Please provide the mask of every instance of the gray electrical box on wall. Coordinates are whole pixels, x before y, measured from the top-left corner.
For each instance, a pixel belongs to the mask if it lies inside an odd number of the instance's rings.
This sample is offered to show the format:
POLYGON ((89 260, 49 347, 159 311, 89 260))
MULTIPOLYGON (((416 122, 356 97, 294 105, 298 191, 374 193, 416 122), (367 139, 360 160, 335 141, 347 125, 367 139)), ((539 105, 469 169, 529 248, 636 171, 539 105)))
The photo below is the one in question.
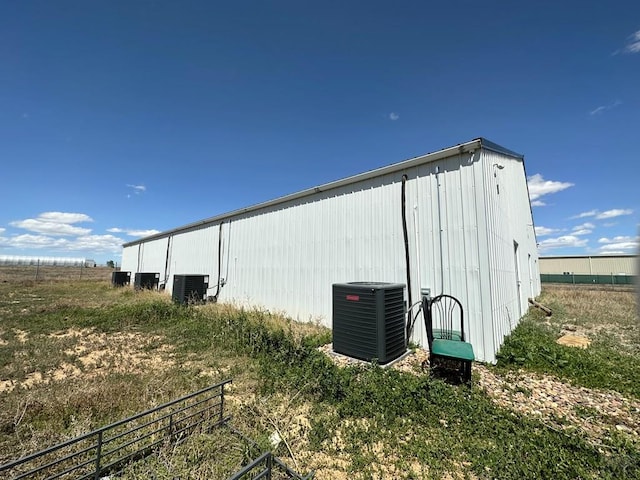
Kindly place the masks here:
POLYGON ((374 359, 383 365, 403 355, 406 351, 405 324, 404 285, 400 284, 380 282, 350 282, 352 283, 333 284, 333 351, 368 362, 374 359))

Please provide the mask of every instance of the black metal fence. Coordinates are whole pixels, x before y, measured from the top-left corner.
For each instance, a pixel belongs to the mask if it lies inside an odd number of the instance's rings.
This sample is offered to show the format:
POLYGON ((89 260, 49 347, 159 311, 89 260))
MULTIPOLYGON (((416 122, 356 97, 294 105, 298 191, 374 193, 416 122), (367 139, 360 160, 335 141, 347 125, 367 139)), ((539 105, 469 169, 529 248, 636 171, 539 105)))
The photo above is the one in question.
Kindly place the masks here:
POLYGON ((279 479, 302 480, 311 480, 314 475, 313 471, 306 476, 303 476, 292 470, 283 462, 271 452, 266 452, 229 478, 229 480, 257 480, 261 479, 272 480, 279 479))
POLYGON ((104 427, 4 465, 0 466, 0 478, 7 479, 98 479, 112 473, 120 471, 127 463, 147 457, 163 445, 179 443, 196 431, 207 431, 228 421, 230 417, 224 417, 224 386, 232 381, 228 380, 104 427))

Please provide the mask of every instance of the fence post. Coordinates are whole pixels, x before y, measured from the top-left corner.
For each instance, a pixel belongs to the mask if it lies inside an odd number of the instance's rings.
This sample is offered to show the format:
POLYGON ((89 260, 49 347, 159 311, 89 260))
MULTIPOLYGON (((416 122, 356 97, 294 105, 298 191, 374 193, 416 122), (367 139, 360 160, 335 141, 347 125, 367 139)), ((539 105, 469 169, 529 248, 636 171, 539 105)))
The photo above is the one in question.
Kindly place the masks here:
POLYGON ((37 283, 38 278, 39 268, 39 260, 38 258, 36 268, 35 280, 37 283))
POLYGON ((273 455, 270 451, 269 453, 266 460, 267 460, 267 477, 266 475, 267 480, 271 480, 272 478, 273 457, 273 455))
POLYGON ((174 427, 173 422, 173 412, 169 417, 169 429, 168 438, 169 444, 172 442, 173 432, 174 427))
POLYGON ((224 392, 225 384, 222 384, 220 388, 221 388, 220 396, 221 396, 220 410, 219 414, 219 418, 218 422, 221 423, 223 419, 224 405, 224 392))
POLYGON ((101 462, 101 452, 103 436, 103 430, 98 431, 98 439, 96 449, 95 475, 94 476, 95 480, 97 480, 100 478, 101 462))

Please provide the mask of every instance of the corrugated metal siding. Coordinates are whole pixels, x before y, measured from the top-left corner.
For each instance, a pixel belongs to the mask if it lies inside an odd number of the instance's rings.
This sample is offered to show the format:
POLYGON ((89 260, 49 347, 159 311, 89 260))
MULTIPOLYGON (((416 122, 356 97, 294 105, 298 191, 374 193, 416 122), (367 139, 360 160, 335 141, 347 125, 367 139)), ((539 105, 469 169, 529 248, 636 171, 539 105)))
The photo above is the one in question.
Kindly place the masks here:
MULTIPOLYGON (((453 295, 460 299, 464 307, 467 321, 465 327, 467 336, 473 343, 479 358, 484 356, 484 346, 481 333, 485 319, 482 314, 480 262, 480 246, 477 216, 478 206, 476 195, 475 164, 479 154, 464 154, 418 167, 416 182, 411 182, 409 191, 415 190, 417 195, 408 201, 408 209, 413 209, 417 213, 418 223, 409 225, 411 245, 413 300, 420 299, 420 287, 430 288, 432 296, 444 293, 453 295), (419 244, 419 253, 416 253, 416 244, 419 244), (415 226, 418 233, 416 242, 415 226)), ((415 329, 414 340, 423 345, 427 343, 424 325, 421 318, 415 329)))
POLYGON ((284 310, 298 320, 320 319, 325 325, 330 325, 331 305, 331 284, 351 281, 375 281, 404 282, 404 262, 400 212, 399 177, 391 178, 377 179, 323 193, 300 204, 293 202, 262 212, 233 219, 231 223, 231 235, 228 258, 230 266, 227 285, 223 289, 221 299, 284 310))
POLYGON ((142 248, 140 248, 140 256, 135 263, 138 265, 137 272, 161 273, 161 279, 164 279, 164 268, 165 264, 167 240, 165 239, 158 239, 141 244, 142 248))
POLYGON ((568 257, 542 257, 540 260, 540 267, 541 273, 550 274, 560 274, 567 272, 578 274, 608 275, 613 274, 618 274, 637 275, 636 269, 637 259, 635 256, 590 256, 568 257))
POLYGON ((170 250, 168 287, 172 288, 174 274, 205 274, 210 276, 208 294, 215 294, 216 290, 218 269, 218 237, 220 225, 208 225, 172 236, 170 250))
MULTIPOLYGON (((222 276, 227 281, 220 294, 220 300, 281 311, 298 320, 313 320, 331 326, 331 284, 355 281, 378 281, 407 284, 401 214, 401 192, 402 174, 407 173, 406 208, 411 264, 413 302, 419 301, 421 287, 430 287, 432 295, 448 293, 459 298, 465 308, 468 336, 479 360, 494 361, 497 346, 516 323, 517 302, 513 248, 514 239, 522 246, 521 271, 527 271, 526 254, 529 246, 522 232, 533 231, 522 163, 510 157, 479 150, 473 153, 464 153, 325 191, 227 218, 222 225, 222 276), (499 195, 490 191, 496 187, 491 162, 505 162, 506 182, 513 186, 511 193, 517 200, 507 198, 508 189, 499 195), (511 227, 511 221, 530 226, 511 227)), ((210 275, 210 287, 215 288, 217 273, 219 223, 171 233, 170 273, 201 273, 210 275)), ((165 237, 141 247, 144 268, 164 272, 167 241, 165 237)), ((137 266, 137 258, 129 251, 139 249, 137 244, 125 248, 122 264, 137 266)), ((420 316, 414 331, 414 341, 426 345, 425 329, 420 316)))
MULTIPOLYGON (((528 298, 533 298, 540 294, 539 276, 537 272, 537 249, 530 206, 528 196, 523 194, 526 189, 526 180, 522 163, 511 158, 491 151, 483 151, 482 164, 486 205, 489 264, 491 285, 489 289, 491 306, 493 351, 496 351, 503 340, 519 322, 520 317, 528 310, 528 298), (518 278, 521 287, 518 291, 518 278), (529 272, 531 264, 531 276, 529 272)), ((484 356, 489 361, 494 361, 488 356, 484 356)))
POLYGON ((121 271, 129 271, 134 273, 138 271, 137 268, 138 260, 137 262, 138 250, 138 246, 134 244, 134 246, 123 248, 121 266, 121 271))

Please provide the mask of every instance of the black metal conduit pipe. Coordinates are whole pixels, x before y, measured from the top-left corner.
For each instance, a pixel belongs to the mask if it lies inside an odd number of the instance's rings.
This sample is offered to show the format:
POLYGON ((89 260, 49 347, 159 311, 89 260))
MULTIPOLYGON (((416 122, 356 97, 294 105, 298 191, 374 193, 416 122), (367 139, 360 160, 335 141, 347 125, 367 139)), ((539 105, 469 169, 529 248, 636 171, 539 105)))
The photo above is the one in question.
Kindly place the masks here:
MULTIPOLYGON (((404 240, 407 281, 408 295, 408 306, 411 307, 413 304, 412 300, 411 287, 410 260, 408 234, 406 216, 406 182, 408 178, 407 174, 403 174, 402 179, 401 199, 402 209, 402 223, 404 240)), ((406 343, 408 344, 412 328, 411 308, 408 308, 407 311, 406 339, 406 343)))
POLYGON ((168 236, 167 239, 167 245, 165 263, 164 280, 162 288, 166 288, 166 284, 168 283, 169 275, 168 276, 169 270, 169 262, 170 252, 171 240, 172 236, 168 236))
POLYGON ((223 221, 219 225, 218 253, 218 260, 217 283, 217 287, 215 295, 213 296, 214 302, 217 302, 221 287, 221 271, 222 255, 221 251, 222 241, 222 233, 223 221))

